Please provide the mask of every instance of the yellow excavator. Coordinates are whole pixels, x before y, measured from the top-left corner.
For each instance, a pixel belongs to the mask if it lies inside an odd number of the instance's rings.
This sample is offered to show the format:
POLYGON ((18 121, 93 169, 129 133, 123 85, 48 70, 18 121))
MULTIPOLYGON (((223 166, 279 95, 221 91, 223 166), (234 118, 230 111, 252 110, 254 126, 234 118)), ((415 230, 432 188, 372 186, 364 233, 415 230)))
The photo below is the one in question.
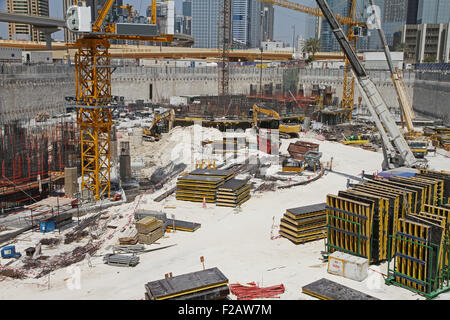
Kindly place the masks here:
POLYGON ((168 122, 168 126, 169 132, 173 127, 173 126, 175 119, 175 112, 172 108, 170 110, 160 114, 155 114, 154 118, 150 126, 151 127, 144 127, 143 130, 143 136, 144 140, 151 141, 158 141, 160 138, 160 134, 156 131, 157 125, 160 121, 165 120, 169 121, 168 122))
POLYGON ((284 138, 288 139, 292 137, 298 137, 298 134, 301 130, 300 124, 293 124, 281 123, 281 118, 279 114, 275 111, 270 109, 266 109, 258 106, 254 103, 252 111, 253 119, 253 126, 258 129, 258 113, 262 113, 267 115, 273 118, 276 122, 276 128, 272 129, 279 129, 280 138, 284 138))

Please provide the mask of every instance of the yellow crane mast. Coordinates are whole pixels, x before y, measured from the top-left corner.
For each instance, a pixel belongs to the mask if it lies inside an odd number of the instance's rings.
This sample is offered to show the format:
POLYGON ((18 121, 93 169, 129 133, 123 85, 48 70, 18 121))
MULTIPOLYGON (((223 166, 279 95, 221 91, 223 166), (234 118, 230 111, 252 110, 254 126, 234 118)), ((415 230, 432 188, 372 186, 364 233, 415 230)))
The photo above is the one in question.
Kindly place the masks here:
MULTIPOLYGON (((345 63, 343 89, 342 108, 348 112, 348 119, 351 120, 351 113, 354 107, 354 101, 355 83, 354 78, 351 72, 351 66, 346 56, 345 59, 345 63)), ((356 0, 351 0, 349 17, 337 14, 335 16, 339 23, 344 25, 348 25, 348 32, 347 36, 354 49, 356 48, 357 35, 355 35, 355 27, 367 28, 366 23, 358 22, 356 18, 356 0)), ((263 2, 301 12, 319 17, 325 18, 323 14, 319 8, 314 8, 290 1, 286 0, 255 0, 259 2, 263 2)))
MULTIPOLYGON (((93 193, 94 199, 98 200, 104 196, 111 197, 110 178, 111 164, 110 149, 111 129, 113 125, 111 107, 113 100, 111 93, 111 56, 109 52, 110 44, 109 40, 116 39, 167 42, 173 42, 173 34, 160 34, 155 35, 141 34, 121 34, 117 32, 117 27, 115 23, 104 24, 105 19, 113 4, 114 0, 107 0, 99 14, 90 31, 86 32, 68 28, 74 32, 83 32, 81 38, 77 40, 76 45, 78 49, 75 58, 77 122, 81 131, 81 147, 82 189, 88 189, 93 193)), ((151 20, 152 24, 156 24, 156 0, 152 0, 152 15, 151 20)), ((77 6, 69 8, 67 16, 76 16, 75 23, 83 18, 75 15, 77 6)), ((82 6, 86 7, 85 0, 83 0, 82 6)))

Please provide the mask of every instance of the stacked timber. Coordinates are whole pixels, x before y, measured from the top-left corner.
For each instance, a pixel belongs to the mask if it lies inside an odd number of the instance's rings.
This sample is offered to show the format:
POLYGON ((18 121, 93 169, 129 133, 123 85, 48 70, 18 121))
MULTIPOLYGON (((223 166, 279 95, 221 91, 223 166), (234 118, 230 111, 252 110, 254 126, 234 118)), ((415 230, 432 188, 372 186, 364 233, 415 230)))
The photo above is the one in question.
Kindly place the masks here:
POLYGON ((149 216, 144 218, 140 220, 136 223, 136 227, 138 234, 138 242, 141 244, 152 244, 163 236, 165 232, 165 227, 163 221, 159 220, 154 217, 149 216))
POLYGON ((437 203, 442 203, 445 187, 445 180, 422 174, 418 174, 413 177, 392 176, 381 179, 374 177, 369 178, 364 182, 344 191, 340 191, 337 195, 327 195, 327 218, 328 240, 327 244, 329 252, 342 251, 369 259, 369 263, 377 263, 388 260, 395 254, 395 247, 390 245, 392 238, 397 234, 400 219, 404 219, 411 214, 424 212, 426 206, 432 206, 437 203))
POLYGON ((283 237, 293 242, 293 243, 298 244, 325 238, 326 236, 326 214, 325 209, 326 203, 312 205, 289 209, 287 209, 280 223, 280 229, 279 234, 283 237))
POLYGON ((218 188, 217 193, 216 205, 219 206, 235 207, 239 206, 245 202, 250 199, 250 185, 247 184, 248 180, 231 179, 218 188))
POLYGON ((146 291, 145 296, 146 301, 147 300, 226 300, 229 293, 228 280, 217 267, 172 277, 167 277, 163 279, 147 283, 145 286, 146 291))
POLYGON ((189 174, 178 178, 177 184, 176 197, 177 200, 200 202, 204 200, 209 203, 214 203, 216 200, 216 190, 227 181, 234 177, 234 172, 231 170, 205 169, 196 169, 189 174))

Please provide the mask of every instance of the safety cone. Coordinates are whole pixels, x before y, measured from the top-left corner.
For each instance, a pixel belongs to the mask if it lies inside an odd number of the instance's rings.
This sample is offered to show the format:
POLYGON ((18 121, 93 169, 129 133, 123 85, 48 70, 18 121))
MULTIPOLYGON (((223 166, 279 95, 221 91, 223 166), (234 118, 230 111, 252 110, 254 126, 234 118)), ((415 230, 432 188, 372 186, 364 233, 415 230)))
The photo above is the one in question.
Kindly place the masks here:
POLYGON ((206 208, 206 200, 204 196, 203 199, 203 208, 206 208))

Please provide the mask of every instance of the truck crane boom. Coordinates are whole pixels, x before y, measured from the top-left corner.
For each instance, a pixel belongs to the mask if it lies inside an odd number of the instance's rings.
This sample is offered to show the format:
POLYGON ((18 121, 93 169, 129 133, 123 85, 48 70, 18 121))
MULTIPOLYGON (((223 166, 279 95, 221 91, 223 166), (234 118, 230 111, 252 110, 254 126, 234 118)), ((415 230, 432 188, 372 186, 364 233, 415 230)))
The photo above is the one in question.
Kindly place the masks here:
MULTIPOLYGON (((402 78, 399 73, 395 68, 393 64, 390 51, 384 32, 382 28, 380 19, 377 13, 375 15, 376 28, 378 29, 378 33, 383 46, 388 66, 391 73, 391 77, 398 97, 399 103, 403 113, 407 129, 409 133, 414 133, 414 128, 412 120, 416 117, 415 116, 410 100, 410 99, 406 91, 402 78)), ((370 5, 374 6, 374 0, 369 0, 370 5)))
POLYGON ((385 160, 383 164, 383 169, 390 169, 401 166, 414 167, 419 164, 417 160, 414 156, 402 134, 396 124, 375 84, 371 80, 345 35, 341 26, 333 14, 326 0, 315 0, 329 24, 335 36, 351 65, 357 81, 361 88, 361 92, 367 103, 372 116, 375 120, 375 123, 382 137, 384 148, 385 160))

